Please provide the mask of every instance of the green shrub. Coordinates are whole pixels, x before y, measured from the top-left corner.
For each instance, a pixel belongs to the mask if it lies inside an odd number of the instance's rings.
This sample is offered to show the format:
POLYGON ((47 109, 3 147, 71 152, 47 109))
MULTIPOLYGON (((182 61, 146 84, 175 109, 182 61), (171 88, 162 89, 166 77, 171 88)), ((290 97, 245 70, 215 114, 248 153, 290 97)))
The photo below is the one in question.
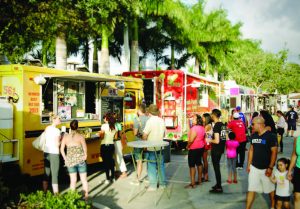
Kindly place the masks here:
POLYGON ((87 204, 83 199, 82 201, 82 197, 79 193, 75 192, 71 192, 71 191, 64 194, 53 195, 51 192, 44 193, 43 191, 37 191, 37 192, 27 195, 21 194, 20 204, 19 202, 18 208, 23 208, 30 209, 32 208, 37 209, 41 208, 46 209, 76 209, 91 208, 91 206, 87 204))
POLYGON ((6 202, 7 202, 9 195, 9 189, 4 183, 2 171, 2 163, 0 160, 0 205, 2 206, 6 206, 6 202))

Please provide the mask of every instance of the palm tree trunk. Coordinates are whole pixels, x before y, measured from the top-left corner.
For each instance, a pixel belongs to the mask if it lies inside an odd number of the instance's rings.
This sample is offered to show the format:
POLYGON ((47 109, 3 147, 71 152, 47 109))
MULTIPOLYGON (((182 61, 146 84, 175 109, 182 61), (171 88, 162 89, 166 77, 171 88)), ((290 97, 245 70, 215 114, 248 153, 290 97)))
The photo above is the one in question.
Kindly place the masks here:
POLYGON ((199 70, 200 72, 200 65, 199 61, 197 57, 195 57, 195 64, 194 73, 199 75, 200 74, 199 70))
POLYGON ((89 39, 86 39, 84 42, 84 53, 83 51, 84 57, 84 62, 85 66, 88 66, 89 58, 89 39))
POLYGON ((56 67, 57 69, 61 69, 66 70, 67 68, 67 47, 65 37, 65 35, 62 31, 61 34, 60 32, 56 38, 56 67))
POLYGON ((174 56, 175 53, 174 44, 172 41, 171 46, 171 66, 170 64, 171 70, 174 70, 175 68, 175 54, 174 56))
POLYGON ((214 72, 214 79, 217 80, 218 80, 218 72, 217 67, 215 67, 214 72))
POLYGON ((205 73, 205 74, 207 78, 210 74, 209 69, 209 64, 208 55, 206 56, 206 60, 205 73))
POLYGON ((131 53, 130 57, 131 59, 130 66, 130 71, 131 71, 135 72, 139 70, 139 61, 138 44, 138 17, 134 17, 132 27, 132 34, 131 49, 131 53))
POLYGON ((128 27, 128 23, 125 23, 124 28, 124 35, 123 33, 124 40, 123 51, 122 60, 122 64, 124 67, 125 71, 130 71, 130 55, 129 42, 128 27))
POLYGON ((49 65, 48 64, 47 55, 49 47, 49 43, 46 42, 48 41, 42 41, 42 64, 45 66, 49 65))
POLYGON ((102 30, 102 36, 101 53, 101 58, 100 69, 99 73, 108 74, 110 74, 110 63, 109 56, 108 39, 108 32, 106 27, 103 27, 102 30))
POLYGON ((92 71, 93 73, 97 73, 99 72, 98 67, 99 67, 98 64, 98 52, 96 39, 94 39, 93 46, 93 58, 92 67, 92 71))

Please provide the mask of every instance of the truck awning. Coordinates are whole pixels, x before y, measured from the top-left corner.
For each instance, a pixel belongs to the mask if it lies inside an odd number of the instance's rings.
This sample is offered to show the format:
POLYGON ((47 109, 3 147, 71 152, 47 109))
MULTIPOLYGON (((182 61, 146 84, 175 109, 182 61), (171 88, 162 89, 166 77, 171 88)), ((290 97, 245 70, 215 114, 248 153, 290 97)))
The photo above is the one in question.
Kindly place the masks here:
POLYGON ((117 76, 107 75, 103 74, 95 75, 87 75, 86 73, 82 74, 66 75, 65 75, 43 74, 41 75, 47 78, 64 78, 68 79, 85 81, 106 82, 120 81, 127 82, 132 82, 132 81, 136 82, 141 79, 138 79, 129 77, 117 76))

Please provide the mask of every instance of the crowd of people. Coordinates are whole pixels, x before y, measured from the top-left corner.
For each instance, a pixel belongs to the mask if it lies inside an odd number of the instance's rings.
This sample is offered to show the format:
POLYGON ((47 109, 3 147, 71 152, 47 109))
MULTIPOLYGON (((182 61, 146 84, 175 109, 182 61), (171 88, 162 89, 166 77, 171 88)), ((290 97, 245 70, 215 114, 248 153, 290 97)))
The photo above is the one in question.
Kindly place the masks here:
MULTIPOLYGON (((287 136, 294 136, 298 114, 291 108, 285 115, 281 111, 277 111, 278 120, 276 124, 271 115, 266 111, 254 112, 248 124, 247 118, 241 111, 239 105, 233 111, 227 125, 221 121, 221 110, 213 109, 211 113, 197 114, 193 116, 191 125, 188 135, 187 147, 188 151, 188 162, 190 177, 190 183, 184 187, 191 190, 204 182, 209 181, 208 168, 208 157, 211 156, 212 164, 216 183, 209 192, 214 193, 223 193, 220 163, 221 158, 225 152, 228 171, 227 178, 227 184, 238 184, 237 170, 244 170, 246 146, 249 141, 248 160, 246 164, 246 170, 248 174, 248 191, 246 201, 246 208, 251 208, 256 193, 268 193, 270 198, 271 208, 290 208, 290 181, 294 186, 294 196, 295 208, 300 208, 300 136, 295 141, 291 159, 281 158, 277 160, 278 146, 280 146, 280 153, 283 153, 283 138, 286 121, 288 125, 287 136)), ((52 191, 58 194, 58 172, 60 164, 60 152, 70 175, 70 189, 75 191, 78 172, 81 180, 84 198, 88 199, 87 166, 86 162, 87 156, 87 148, 84 137, 78 133, 78 120, 73 120, 70 124, 70 132, 62 134, 57 127, 60 123, 60 116, 52 115, 52 124, 45 129, 46 142, 44 153, 45 172, 43 186, 46 192, 51 175, 52 191)), ((124 134, 118 116, 109 112, 103 118, 103 123, 98 134, 100 139, 100 151, 106 176, 105 184, 113 183, 115 179, 115 168, 121 172, 120 177, 127 177, 127 169, 123 157, 121 139, 124 134)), ((154 191, 158 188, 165 188, 167 184, 164 163, 164 153, 151 147, 146 150, 139 148, 134 148, 134 158, 137 163, 137 177, 131 184, 140 184, 142 180, 143 159, 147 160, 147 173, 149 184, 148 191, 154 191)), ((147 110, 145 105, 141 104, 138 109, 137 116, 134 120, 133 131, 136 140, 162 141, 166 133, 165 121, 159 116, 159 110, 156 105, 150 105, 147 110)))
POLYGON ((294 148, 291 160, 284 158, 277 159, 277 154, 283 152, 283 136, 286 122, 288 126, 287 137, 290 131, 292 137, 296 128, 297 114, 291 106, 289 111, 284 115, 281 111, 277 111, 278 119, 276 123, 271 115, 268 111, 263 110, 253 113, 249 123, 246 116, 241 111, 239 106, 233 110, 227 125, 220 121, 221 111, 217 109, 212 110, 210 114, 206 113, 201 116, 196 114, 192 119, 192 126, 188 135, 188 142, 187 146, 188 152, 188 163, 190 171, 190 177, 191 183, 184 188, 193 188, 197 185, 208 179, 207 154, 203 153, 210 153, 216 182, 209 192, 214 193, 223 193, 221 181, 220 160, 225 151, 227 159, 226 163, 228 168, 227 181, 228 184, 238 184, 237 174, 237 170, 244 170, 245 155, 247 142, 250 142, 248 153, 248 159, 245 170, 249 173, 248 178, 248 191, 246 199, 246 209, 251 208, 256 193, 268 193, 270 198, 271 208, 290 208, 291 189, 290 184, 292 182, 294 186, 294 198, 295 208, 300 208, 300 198, 299 194, 300 180, 299 164, 300 146, 300 137, 295 138, 294 148), (198 181, 195 180, 198 171, 198 181), (280 146, 280 151, 278 152, 278 146, 280 146), (275 165, 277 160, 277 167, 275 165), (204 172, 204 179, 202 176, 204 172))
MULTIPOLYGON (((84 136, 78 132, 78 121, 74 120, 70 122, 70 128, 69 133, 63 133, 56 127, 61 124, 60 117, 51 113, 50 117, 52 122, 45 130, 45 138, 44 159, 45 171, 43 181, 43 188, 46 192, 50 181, 52 184, 52 190, 55 194, 59 193, 58 179, 60 164, 60 153, 64 161, 64 166, 66 166, 70 177, 70 190, 76 190, 77 174, 79 174, 82 184, 83 198, 87 200, 88 196, 87 167, 87 147, 84 136)), ((118 114, 108 113, 103 116, 103 123, 100 130, 97 134, 100 139, 100 143, 99 147, 106 178, 103 183, 108 184, 113 183, 116 178, 116 170, 121 173, 117 178, 122 178, 127 177, 127 168, 123 156, 121 138, 125 136, 118 114)), ((137 180, 130 183, 134 184, 138 184, 142 181, 141 176, 143 166, 142 161, 147 159, 147 171, 149 182, 149 191, 155 191, 157 187, 164 188, 166 185, 166 180, 163 155, 163 152, 159 152, 154 148, 148 148, 146 152, 142 149, 138 148, 134 148, 134 156, 137 163, 137 180), (156 179, 158 172, 157 166, 160 166, 160 179, 156 179), (155 160, 159 154, 160 160, 155 160), (159 161, 160 165, 156 165, 159 161)), ((165 134, 165 127, 164 120, 158 116, 159 110, 156 105, 150 105, 147 110, 145 105, 141 104, 138 109, 137 117, 134 120, 133 132, 135 136, 135 140, 162 141, 165 134)))

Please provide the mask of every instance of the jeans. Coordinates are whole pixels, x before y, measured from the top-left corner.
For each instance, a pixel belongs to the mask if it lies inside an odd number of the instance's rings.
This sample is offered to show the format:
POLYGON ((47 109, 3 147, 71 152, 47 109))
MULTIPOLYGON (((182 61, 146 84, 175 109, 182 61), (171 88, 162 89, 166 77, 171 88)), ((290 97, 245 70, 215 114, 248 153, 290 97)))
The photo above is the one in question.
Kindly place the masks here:
POLYGON ((159 180, 159 185, 162 186, 166 186, 166 178, 165 171, 164 160, 163 149, 160 153, 160 151, 153 152, 155 151, 149 151, 147 152, 148 154, 147 158, 148 162, 147 161, 148 168, 149 186, 153 188, 157 188, 158 178, 159 180), (158 172, 158 165, 159 167, 159 171, 161 172, 158 172), (157 155, 158 159, 157 161, 156 155, 157 155), (159 165, 157 164, 159 161, 159 165))
POLYGON ((220 160, 223 153, 214 151, 213 149, 211 152, 211 156, 214 170, 215 174, 216 182, 216 187, 218 188, 222 188, 221 185, 221 179, 220 164, 220 160))
POLYGON ((227 158, 227 166, 228 170, 228 174, 229 176, 231 172, 233 175, 236 171, 236 162, 237 158, 227 158))
POLYGON ((280 147, 280 151, 283 152, 283 140, 284 128, 280 128, 280 126, 277 130, 277 132, 280 137, 280 142, 279 143, 280 147))
POLYGON ((86 173, 87 171, 87 165, 85 161, 83 161, 83 162, 76 165, 72 167, 68 167, 67 169, 69 173, 78 173, 76 172, 81 173, 86 173))
POLYGON ((243 167, 245 158, 245 149, 247 141, 243 142, 240 142, 239 146, 237 148, 237 156, 236 167, 243 167))

